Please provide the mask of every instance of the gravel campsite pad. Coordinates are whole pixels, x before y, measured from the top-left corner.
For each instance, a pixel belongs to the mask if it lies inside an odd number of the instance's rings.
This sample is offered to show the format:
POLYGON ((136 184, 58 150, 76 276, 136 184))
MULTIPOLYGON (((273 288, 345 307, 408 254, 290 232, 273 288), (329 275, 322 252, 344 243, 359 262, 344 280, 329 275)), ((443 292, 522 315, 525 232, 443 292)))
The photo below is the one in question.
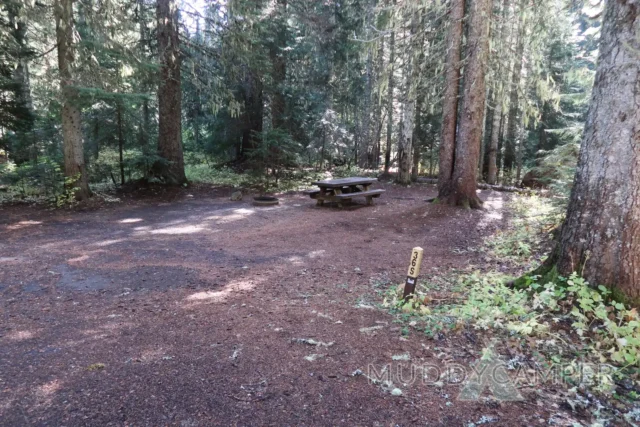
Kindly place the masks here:
POLYGON ((0 208, 0 425, 174 425, 178 426, 241 425, 544 425, 558 410, 532 398, 510 404, 486 398, 471 402, 457 400, 461 386, 447 382, 382 385, 369 382, 368 369, 450 360, 466 365, 478 359, 483 345, 479 337, 453 333, 432 340, 417 332, 403 337, 402 325, 380 307, 379 288, 403 282, 412 246, 424 247, 423 278, 453 269, 484 268, 487 261, 480 253, 458 250, 475 246, 504 223, 506 194, 482 191, 486 211, 468 211, 424 202, 436 194, 433 186, 402 187, 379 185, 388 191, 374 206, 316 207, 314 201, 301 194, 283 195, 277 207, 253 207, 249 200, 232 202, 224 190, 180 190, 169 196, 128 200, 97 211, 50 211, 10 207, 0 208))

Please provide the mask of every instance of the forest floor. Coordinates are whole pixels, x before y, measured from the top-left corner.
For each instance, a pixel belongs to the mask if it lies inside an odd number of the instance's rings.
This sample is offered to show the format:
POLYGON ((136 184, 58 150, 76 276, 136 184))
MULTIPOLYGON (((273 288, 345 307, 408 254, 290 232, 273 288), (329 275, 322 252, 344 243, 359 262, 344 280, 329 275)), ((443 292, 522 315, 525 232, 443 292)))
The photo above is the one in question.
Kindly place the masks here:
POLYGON ((300 194, 283 195, 280 206, 256 209, 248 201, 231 202, 229 189, 183 189, 153 197, 127 197, 123 202, 85 211, 44 210, 21 207, 0 207, 0 425, 176 425, 180 426, 231 425, 410 425, 465 426, 489 423, 506 426, 550 424, 562 409, 529 392, 524 401, 507 403, 485 396, 477 401, 458 401, 461 385, 452 380, 432 384, 404 379, 401 397, 368 380, 372 369, 422 364, 469 366, 480 357, 486 338, 472 330, 430 337, 408 330, 380 306, 382 290, 404 281, 411 250, 416 245, 425 249, 422 273, 424 279, 456 270, 508 268, 468 248, 479 245, 483 238, 506 225, 508 194, 482 191, 486 211, 468 211, 424 202, 436 194, 434 186, 422 185, 405 188, 381 183, 388 191, 371 207, 357 205, 342 209, 315 206, 315 202, 300 194))

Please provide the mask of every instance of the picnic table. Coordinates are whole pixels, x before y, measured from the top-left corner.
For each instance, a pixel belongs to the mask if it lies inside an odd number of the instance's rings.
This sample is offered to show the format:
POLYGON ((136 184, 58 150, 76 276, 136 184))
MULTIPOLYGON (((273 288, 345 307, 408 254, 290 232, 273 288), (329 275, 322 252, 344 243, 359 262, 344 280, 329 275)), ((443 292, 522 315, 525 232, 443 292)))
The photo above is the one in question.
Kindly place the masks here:
POLYGON ((381 196, 385 190, 378 189, 374 190, 370 189, 371 185, 378 180, 372 178, 354 177, 346 178, 328 180, 324 180, 311 183, 318 186, 319 190, 313 190, 307 191, 311 198, 316 200, 318 206, 323 206, 325 201, 330 202, 336 202, 340 208, 343 206, 343 202, 347 202, 356 197, 365 197, 368 205, 373 204, 373 199, 381 196))

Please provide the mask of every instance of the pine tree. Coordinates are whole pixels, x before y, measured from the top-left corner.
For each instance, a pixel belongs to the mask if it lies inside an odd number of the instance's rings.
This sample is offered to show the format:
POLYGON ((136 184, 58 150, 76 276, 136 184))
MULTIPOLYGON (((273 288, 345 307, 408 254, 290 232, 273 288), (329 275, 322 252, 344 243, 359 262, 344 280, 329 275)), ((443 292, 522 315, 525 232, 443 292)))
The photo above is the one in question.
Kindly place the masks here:
POLYGON ((73 4, 73 0, 56 0, 54 6, 60 83, 63 99, 63 103, 61 115, 62 119, 62 124, 64 155, 64 173, 67 180, 66 185, 74 191, 77 200, 85 200, 91 196, 88 183, 88 175, 85 164, 82 128, 81 110, 79 105, 78 92, 75 86, 73 76, 73 65, 75 58, 73 4))
POLYGON ((567 275, 576 270, 592 284, 618 287, 628 297, 637 300, 640 296, 640 212, 640 143, 640 53, 640 10, 634 2, 623 0, 612 0, 606 2, 596 77, 578 163, 577 171, 565 222, 562 228, 556 260, 559 273, 567 275))
POLYGON ((459 85, 461 64, 460 60, 462 45, 464 10, 465 4, 464 0, 452 0, 449 15, 449 28, 446 45, 447 51, 445 69, 445 91, 443 97, 443 103, 439 162, 438 189, 440 198, 445 198, 449 196, 452 190, 452 181, 454 169, 458 107, 459 85))
POLYGON ((169 184, 180 185, 186 183, 182 146, 181 103, 182 99, 181 84, 181 56, 178 32, 178 12, 176 0, 158 0, 157 7, 157 29, 158 45, 161 67, 161 76, 158 90, 159 120, 158 154, 167 161, 157 165, 159 175, 169 184))
POLYGON ((485 77, 488 57, 489 39, 489 25, 491 13, 491 0, 478 0, 471 6, 468 42, 469 58, 465 70, 463 93, 464 93, 463 105, 460 117, 458 136, 456 142, 454 168, 450 194, 448 200, 450 204, 474 208, 480 208, 482 203, 476 193, 477 185, 477 169, 482 133, 482 122, 484 115, 486 96, 486 90, 485 77))

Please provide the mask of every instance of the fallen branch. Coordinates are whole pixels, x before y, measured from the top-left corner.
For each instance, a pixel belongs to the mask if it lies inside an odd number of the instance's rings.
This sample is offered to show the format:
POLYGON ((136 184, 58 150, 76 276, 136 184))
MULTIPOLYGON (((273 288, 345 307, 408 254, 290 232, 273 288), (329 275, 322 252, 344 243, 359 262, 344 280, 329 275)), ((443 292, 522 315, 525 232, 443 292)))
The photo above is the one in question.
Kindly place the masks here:
MULTIPOLYGON (((477 186, 478 189, 498 191, 501 192, 511 192, 524 194, 537 193, 539 190, 520 188, 512 186, 505 186, 491 185, 483 183, 479 183, 477 186)), ((422 183, 433 184, 437 184, 438 180, 434 178, 418 178, 418 182, 422 183)))

